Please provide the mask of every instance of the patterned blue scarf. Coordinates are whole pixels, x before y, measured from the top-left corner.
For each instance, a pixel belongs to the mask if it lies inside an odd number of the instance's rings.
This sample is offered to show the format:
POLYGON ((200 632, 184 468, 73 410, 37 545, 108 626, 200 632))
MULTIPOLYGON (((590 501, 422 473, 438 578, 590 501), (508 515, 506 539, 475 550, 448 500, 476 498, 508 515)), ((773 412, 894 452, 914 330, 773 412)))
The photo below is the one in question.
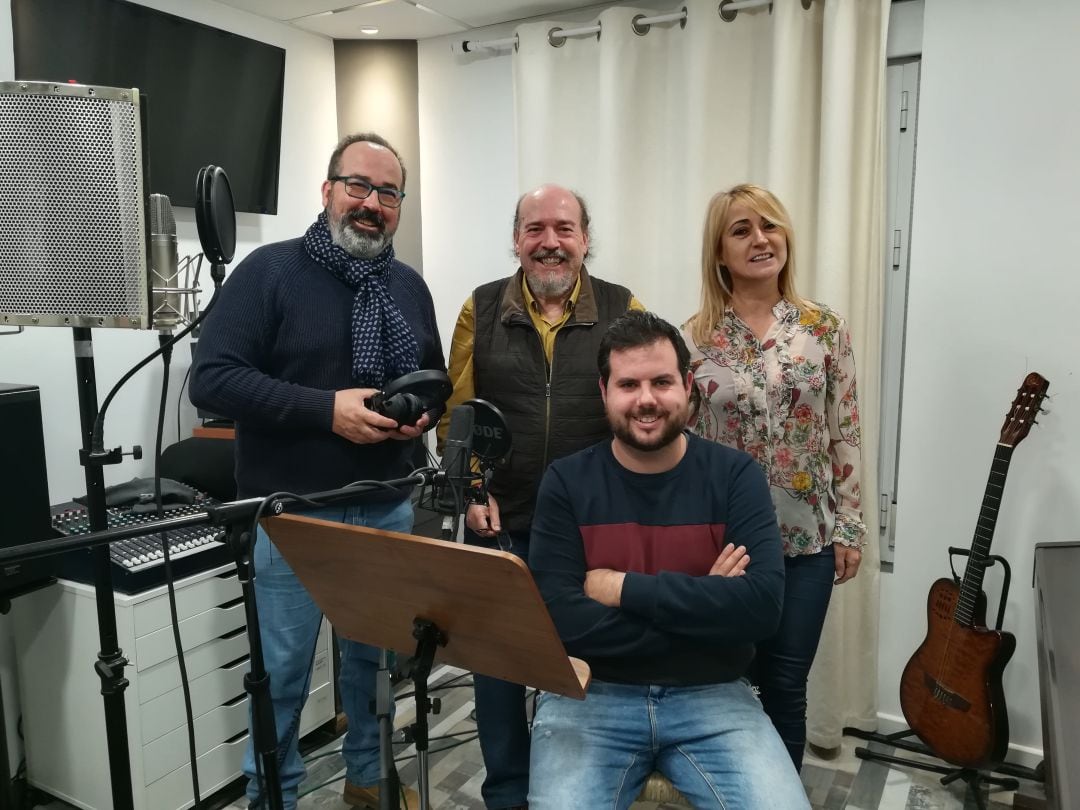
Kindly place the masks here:
POLYGON ((404 374, 418 370, 419 349, 414 334, 386 289, 394 257, 392 244, 376 257, 369 259, 355 258, 333 242, 328 225, 327 216, 324 211, 307 231, 304 238, 304 246, 311 258, 354 291, 352 315, 352 375, 357 384, 364 387, 382 388, 386 383, 404 374))

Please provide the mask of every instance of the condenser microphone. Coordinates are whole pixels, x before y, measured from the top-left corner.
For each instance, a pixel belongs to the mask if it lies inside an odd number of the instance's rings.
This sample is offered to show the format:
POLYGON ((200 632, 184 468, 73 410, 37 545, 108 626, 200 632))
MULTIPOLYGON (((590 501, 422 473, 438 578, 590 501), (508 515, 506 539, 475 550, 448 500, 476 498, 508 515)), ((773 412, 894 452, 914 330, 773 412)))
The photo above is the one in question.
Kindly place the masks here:
POLYGON ((152 317, 153 327, 166 334, 171 333, 182 320, 181 307, 181 294, 178 287, 179 262, 175 219, 170 199, 163 194, 151 194, 149 198, 150 220, 150 248, 152 291, 152 317))
POLYGON ((452 517, 461 514, 464 508, 464 496, 472 481, 470 462, 475 414, 471 406, 461 405, 453 409, 449 428, 443 452, 439 476, 442 480, 442 485, 438 490, 436 498, 436 509, 452 517))

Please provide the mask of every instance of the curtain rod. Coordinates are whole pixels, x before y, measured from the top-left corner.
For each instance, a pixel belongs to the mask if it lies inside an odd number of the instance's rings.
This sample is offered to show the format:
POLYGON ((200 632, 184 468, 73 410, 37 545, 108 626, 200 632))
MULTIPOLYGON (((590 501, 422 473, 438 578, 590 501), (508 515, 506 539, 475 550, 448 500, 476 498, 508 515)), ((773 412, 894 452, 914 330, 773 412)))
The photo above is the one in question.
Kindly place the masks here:
POLYGON ((735 2, 725 3, 721 3, 720 11, 735 11, 755 8, 767 5, 771 5, 772 0, 736 0, 735 2))
MULTIPOLYGON (((519 42, 516 34, 511 37, 488 40, 462 40, 452 43, 451 49, 454 53, 463 54, 484 50, 492 50, 517 49, 519 42)), ((684 28, 688 15, 688 10, 684 6, 680 11, 652 16, 638 15, 631 21, 634 32, 640 35, 647 34, 651 25, 679 21, 684 28)), ((772 0, 722 0, 719 4, 717 11, 724 20, 729 22, 735 19, 737 11, 769 6, 771 11, 772 0)), ((573 28, 554 27, 549 31, 548 38, 550 44, 555 47, 561 46, 567 38, 573 37, 597 35, 601 34, 601 24, 573 28)), ((802 0, 803 9, 809 9, 812 0, 802 0)))

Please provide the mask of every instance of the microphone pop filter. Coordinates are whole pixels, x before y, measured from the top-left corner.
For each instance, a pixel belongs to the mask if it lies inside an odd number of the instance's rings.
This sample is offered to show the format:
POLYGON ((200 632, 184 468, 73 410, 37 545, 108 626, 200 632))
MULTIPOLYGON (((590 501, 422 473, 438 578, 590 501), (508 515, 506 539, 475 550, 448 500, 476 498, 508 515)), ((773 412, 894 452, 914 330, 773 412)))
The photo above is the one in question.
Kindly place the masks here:
POLYGON ((496 462, 505 458, 512 448, 512 438, 510 429, 504 416, 496 406, 486 400, 476 398, 465 401, 464 405, 471 406, 474 412, 472 453, 483 462, 496 462))
POLYGON ((231 187, 225 172, 221 167, 209 165, 200 169, 197 175, 195 208, 197 229, 204 254, 212 264, 222 265, 231 262, 235 253, 236 235, 235 211, 231 187))

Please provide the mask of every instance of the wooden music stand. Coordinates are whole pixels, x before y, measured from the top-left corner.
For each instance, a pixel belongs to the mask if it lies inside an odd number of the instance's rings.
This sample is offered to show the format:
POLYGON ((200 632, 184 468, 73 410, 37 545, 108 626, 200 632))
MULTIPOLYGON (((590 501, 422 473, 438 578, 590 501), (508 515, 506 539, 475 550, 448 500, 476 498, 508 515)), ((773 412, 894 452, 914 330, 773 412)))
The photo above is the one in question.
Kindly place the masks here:
POLYGON ((471 671, 583 700, 591 675, 585 662, 568 657, 526 564, 510 553, 293 515, 283 515, 262 521, 264 528, 341 637, 401 652, 415 648, 411 674, 416 688, 417 712, 416 744, 422 808, 427 808, 427 675, 437 651, 439 660, 471 671))

